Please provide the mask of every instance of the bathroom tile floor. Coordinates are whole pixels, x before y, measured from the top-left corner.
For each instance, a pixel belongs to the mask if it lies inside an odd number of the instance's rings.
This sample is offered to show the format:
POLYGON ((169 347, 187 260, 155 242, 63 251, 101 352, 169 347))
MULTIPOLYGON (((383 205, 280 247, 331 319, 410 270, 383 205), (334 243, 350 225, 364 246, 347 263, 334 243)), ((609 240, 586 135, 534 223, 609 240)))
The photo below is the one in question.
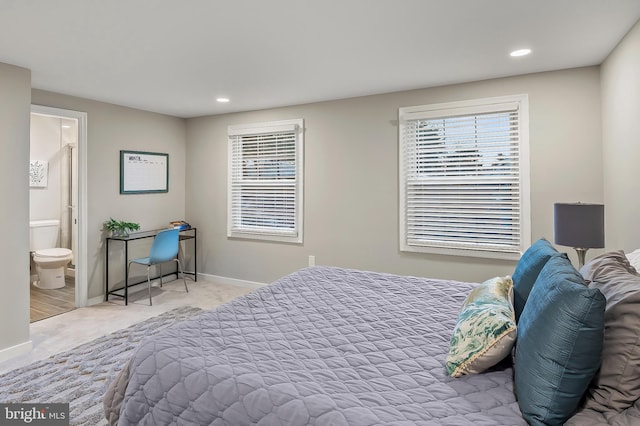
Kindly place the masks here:
POLYGON ((187 279, 189 291, 187 294, 181 279, 164 283, 162 289, 152 286, 153 306, 149 306, 147 288, 130 295, 129 305, 125 306, 122 300, 116 299, 88 307, 75 309, 71 311, 35 322, 30 324, 30 334, 33 347, 29 352, 0 363, 0 374, 29 364, 35 361, 47 358, 54 354, 65 351, 99 337, 113 332, 180 306, 191 306, 210 309, 252 291, 256 287, 245 287, 228 285, 200 279, 197 283, 187 279))

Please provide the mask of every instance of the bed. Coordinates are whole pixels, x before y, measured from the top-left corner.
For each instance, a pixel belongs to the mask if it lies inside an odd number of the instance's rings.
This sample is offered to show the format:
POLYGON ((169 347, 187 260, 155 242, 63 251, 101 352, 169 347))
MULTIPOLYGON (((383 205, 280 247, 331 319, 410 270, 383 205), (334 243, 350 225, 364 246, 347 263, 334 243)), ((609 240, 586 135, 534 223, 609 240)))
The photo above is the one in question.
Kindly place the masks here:
POLYGON ((530 425, 535 426, 640 425, 640 275, 622 251, 602 254, 577 271, 564 253, 558 253, 549 242, 541 238, 524 253, 510 277, 495 277, 479 284, 386 274, 332 267, 307 267, 220 307, 177 324, 142 342, 134 355, 110 387, 105 398, 105 414, 110 424, 129 425, 183 424, 188 425, 530 425))
POLYGON ((512 370, 508 361, 482 374, 451 378, 444 367, 453 328, 461 305, 476 284, 393 275, 329 267, 313 267, 301 270, 218 308, 181 323, 142 343, 131 361, 112 385, 105 399, 105 411, 110 424, 285 425, 434 425, 526 425, 513 392, 512 370))

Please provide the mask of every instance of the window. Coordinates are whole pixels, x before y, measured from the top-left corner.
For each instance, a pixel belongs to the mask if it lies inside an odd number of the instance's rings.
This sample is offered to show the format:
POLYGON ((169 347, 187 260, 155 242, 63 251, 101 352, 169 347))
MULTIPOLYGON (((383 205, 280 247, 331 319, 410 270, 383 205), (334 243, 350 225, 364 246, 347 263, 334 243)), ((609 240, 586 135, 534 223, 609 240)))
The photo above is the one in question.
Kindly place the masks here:
POLYGON ((528 144, 528 100, 526 95, 521 95, 433 105, 404 108, 399 109, 400 177, 400 242, 402 251, 427 252, 458 255, 517 259, 530 243, 528 144))
POLYGON ((298 243, 302 243, 303 157, 303 138, 304 128, 302 119, 290 120, 228 127, 229 147, 228 230, 227 235, 231 237, 248 238, 298 243))

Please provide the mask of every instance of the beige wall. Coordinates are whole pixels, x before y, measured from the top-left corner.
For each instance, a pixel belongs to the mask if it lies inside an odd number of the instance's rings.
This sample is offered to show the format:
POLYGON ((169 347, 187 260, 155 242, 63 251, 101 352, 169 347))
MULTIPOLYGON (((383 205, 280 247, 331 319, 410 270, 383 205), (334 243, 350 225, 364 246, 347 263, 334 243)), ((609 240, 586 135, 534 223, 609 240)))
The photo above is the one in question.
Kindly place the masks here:
MULTIPOLYGON (((110 217, 140 223, 142 229, 154 229, 167 226, 169 221, 185 218, 185 121, 182 119, 120 106, 37 90, 33 90, 32 97, 33 104, 87 112, 88 116, 88 145, 87 149, 88 163, 88 242, 88 299, 99 298, 104 292, 104 259, 102 222, 110 217), (119 194, 119 153, 121 149, 169 153, 169 193, 124 195, 119 194)), ((122 269, 110 282, 116 284, 123 279, 122 269)), ((125 261, 116 254, 114 269, 125 261)))
POLYGON ((602 101, 603 149, 605 200, 606 244, 609 249, 621 249, 628 251, 640 248, 640 227, 636 225, 640 214, 640 141, 640 23, 639 21, 601 66, 602 80, 602 101))
POLYGON ((317 263, 386 272, 473 281, 513 272, 515 262, 398 252, 398 167, 397 116, 399 107, 524 93, 529 95, 530 113, 530 130, 532 241, 542 236, 553 239, 553 203, 557 201, 603 202, 601 144, 599 67, 590 67, 455 85, 252 112, 187 119, 187 176, 186 193, 187 219, 199 228, 202 272, 209 274, 251 281, 268 282, 307 265, 309 255, 315 255, 317 263), (305 122, 305 244, 298 245, 226 239, 227 194, 227 125, 294 118, 303 118, 305 122))
POLYGON ((3 226, 3 243, 0 247, 0 268, 2 272, 0 306, 0 361, 30 349, 29 332, 29 197, 28 175, 29 155, 29 120, 31 96, 31 72, 26 69, 0 63, 0 160, 0 195, 2 199, 2 206, 0 210, 0 222, 3 226))

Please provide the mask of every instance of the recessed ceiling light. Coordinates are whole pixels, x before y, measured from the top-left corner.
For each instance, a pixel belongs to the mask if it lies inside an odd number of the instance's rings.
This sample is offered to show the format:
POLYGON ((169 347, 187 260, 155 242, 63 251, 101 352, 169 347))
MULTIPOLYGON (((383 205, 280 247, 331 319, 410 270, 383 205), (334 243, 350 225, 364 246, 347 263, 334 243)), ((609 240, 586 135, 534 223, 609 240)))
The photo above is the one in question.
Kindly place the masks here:
POLYGON ((71 125, 62 125, 61 127, 66 129, 71 128, 71 125))
POLYGON ((225 97, 220 97, 216 98, 216 101, 220 103, 226 103, 230 101, 230 99, 225 97))
POLYGON ((510 56, 515 57, 525 56, 531 53, 531 49, 521 49, 513 51, 510 54, 510 56))

